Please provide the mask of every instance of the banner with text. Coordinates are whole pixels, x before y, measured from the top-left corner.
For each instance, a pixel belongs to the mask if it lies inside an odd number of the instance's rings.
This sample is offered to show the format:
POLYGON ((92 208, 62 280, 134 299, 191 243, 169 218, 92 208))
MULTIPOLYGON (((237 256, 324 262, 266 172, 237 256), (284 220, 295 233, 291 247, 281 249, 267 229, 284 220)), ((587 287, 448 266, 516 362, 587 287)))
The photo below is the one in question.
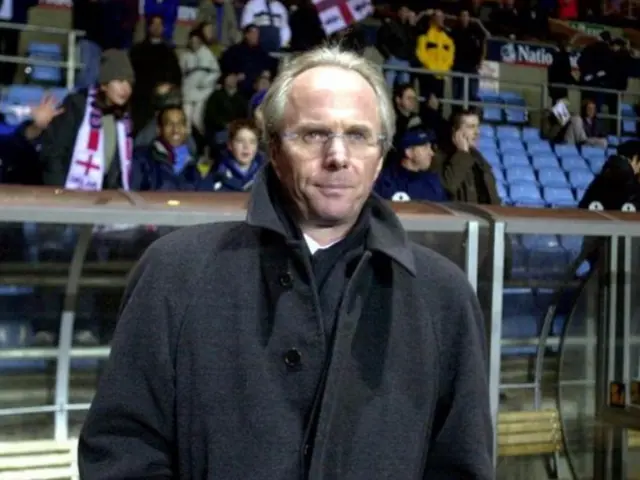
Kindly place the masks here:
MULTIPOLYGON (((536 44, 513 41, 502 39, 489 39, 487 43, 487 49, 486 60, 499 62, 505 64, 515 65, 539 68, 548 68, 553 61, 553 53, 558 50, 555 46, 544 44, 536 44)), ((635 59, 632 68, 631 76, 636 77, 640 77, 640 59, 635 59)), ((571 64, 574 69, 577 69, 577 63, 580 56, 580 51, 571 52, 571 64)))

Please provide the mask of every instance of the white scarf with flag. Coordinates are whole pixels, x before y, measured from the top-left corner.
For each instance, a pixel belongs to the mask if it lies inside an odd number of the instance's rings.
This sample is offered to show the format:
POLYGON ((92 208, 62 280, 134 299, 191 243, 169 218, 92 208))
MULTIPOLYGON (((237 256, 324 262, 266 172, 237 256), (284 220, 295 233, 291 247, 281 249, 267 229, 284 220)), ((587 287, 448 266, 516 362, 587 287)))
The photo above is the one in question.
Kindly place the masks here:
MULTIPOLYGON (((95 105, 96 89, 91 89, 88 94, 84 117, 77 135, 70 166, 65 183, 65 189, 73 190, 94 191, 102 190, 105 173, 106 175, 104 152, 104 134, 102 126, 103 112, 95 105)), ((131 167, 133 145, 131 137, 131 123, 128 116, 116 121, 117 145, 123 189, 129 191, 131 167)))
POLYGON ((327 35, 331 35, 346 28, 355 23, 361 21, 373 13, 373 5, 371 0, 312 0, 317 10, 323 29, 327 35))
MULTIPOLYGON (((103 113, 95 103, 97 91, 92 88, 88 94, 84 117, 77 135, 69 169, 65 184, 65 189, 87 191, 102 191, 104 178, 106 173, 104 153, 104 134, 102 126, 103 113)), ((120 165, 122 189, 129 192, 133 147, 133 142, 131 136, 131 121, 127 115, 116 122, 117 149, 120 165)), ((95 231, 100 233, 136 229, 137 225, 120 224, 105 226, 96 226, 95 231)))

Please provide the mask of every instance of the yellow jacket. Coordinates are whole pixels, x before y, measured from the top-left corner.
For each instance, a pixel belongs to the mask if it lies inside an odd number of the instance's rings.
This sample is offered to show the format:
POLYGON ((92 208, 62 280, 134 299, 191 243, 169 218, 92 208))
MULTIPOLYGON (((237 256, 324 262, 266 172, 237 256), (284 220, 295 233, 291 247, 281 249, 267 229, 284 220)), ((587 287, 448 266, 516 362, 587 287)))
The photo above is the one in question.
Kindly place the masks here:
POLYGON ((430 27, 426 34, 420 35, 417 40, 416 51, 416 55, 418 59, 426 69, 445 72, 450 71, 454 61, 455 51, 455 46, 453 40, 445 31, 435 27, 430 27))

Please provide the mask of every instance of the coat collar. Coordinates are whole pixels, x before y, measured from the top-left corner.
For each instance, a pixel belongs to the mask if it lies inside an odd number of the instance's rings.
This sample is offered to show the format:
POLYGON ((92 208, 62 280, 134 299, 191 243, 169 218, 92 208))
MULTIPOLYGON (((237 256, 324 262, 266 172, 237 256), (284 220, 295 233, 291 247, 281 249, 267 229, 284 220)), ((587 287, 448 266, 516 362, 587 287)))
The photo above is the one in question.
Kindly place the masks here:
MULTIPOLYGON (((416 272, 415 259, 407 235, 394 211, 379 197, 372 193, 368 200, 369 210, 369 229, 367 241, 368 249, 382 253, 401 265, 415 277, 416 272)), ((274 189, 279 187, 279 182, 271 166, 267 164, 258 174, 251 191, 247 215, 247 223, 252 226, 272 231, 286 238, 290 237, 287 229, 277 211, 274 201, 278 196, 274 189)))

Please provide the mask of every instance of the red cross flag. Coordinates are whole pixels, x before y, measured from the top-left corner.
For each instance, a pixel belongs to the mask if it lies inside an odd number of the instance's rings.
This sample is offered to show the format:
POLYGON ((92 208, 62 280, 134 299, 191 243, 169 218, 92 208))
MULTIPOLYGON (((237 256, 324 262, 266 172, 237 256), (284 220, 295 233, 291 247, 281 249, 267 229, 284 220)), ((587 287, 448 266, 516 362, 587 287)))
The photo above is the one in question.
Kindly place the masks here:
POLYGON ((354 23, 359 22, 373 13, 373 6, 371 0, 312 0, 315 6, 324 30, 327 35, 331 35, 350 26, 354 23))

